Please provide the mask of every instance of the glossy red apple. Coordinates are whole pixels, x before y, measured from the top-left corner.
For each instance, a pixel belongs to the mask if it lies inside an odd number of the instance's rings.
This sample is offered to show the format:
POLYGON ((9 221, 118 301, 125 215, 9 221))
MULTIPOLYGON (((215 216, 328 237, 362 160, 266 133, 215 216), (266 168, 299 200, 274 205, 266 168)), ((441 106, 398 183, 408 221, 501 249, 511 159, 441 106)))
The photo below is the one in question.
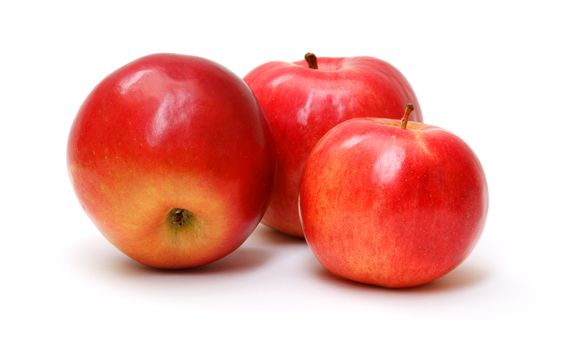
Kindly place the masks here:
POLYGON ((68 167, 73 185, 83 207, 99 229, 122 252, 141 263, 158 268, 186 268, 206 264, 227 255, 242 244, 259 222, 266 208, 273 178, 274 160, 272 141, 264 117, 251 91, 241 79, 219 64, 199 57, 168 54, 156 54, 139 59, 117 70, 102 81, 87 98, 76 117, 68 141, 68 167))
POLYGON ((389 287, 408 287, 427 283, 449 272, 465 259, 476 243, 482 231, 488 207, 487 185, 481 164, 470 148, 458 137, 440 128, 419 123, 376 118, 348 120, 333 128, 320 140, 307 161, 300 192, 300 208, 305 235, 311 249, 324 267, 336 275, 360 282, 389 287))
POLYGON ((306 158, 318 140, 331 128, 342 121, 356 117, 389 116, 399 115, 408 101, 418 107, 412 118, 417 121, 422 121, 416 98, 409 84, 400 72, 388 63, 372 57, 332 58, 319 58, 309 53, 304 61, 292 63, 282 62, 271 62, 260 66, 248 74, 245 78, 264 110, 272 131, 276 146, 277 166, 274 186, 269 206, 262 222, 284 233, 302 237, 302 230, 298 214, 298 196, 300 181, 306 158))

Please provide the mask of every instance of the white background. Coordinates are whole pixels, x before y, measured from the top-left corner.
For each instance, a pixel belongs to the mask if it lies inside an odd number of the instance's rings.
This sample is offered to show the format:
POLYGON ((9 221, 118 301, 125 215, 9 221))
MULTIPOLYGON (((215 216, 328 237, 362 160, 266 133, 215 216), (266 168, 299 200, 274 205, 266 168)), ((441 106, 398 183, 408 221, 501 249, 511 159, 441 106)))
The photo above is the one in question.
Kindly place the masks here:
POLYGON ((568 15, 561 2, 477 2, 327 1, 304 0, 281 3, 163 1, 157 2, 1 2, 0 7, 0 283, 0 349, 82 349, 255 348, 439 348, 567 348, 569 277, 568 170, 569 87, 568 15), (490 208, 485 233, 471 256, 455 271, 436 282, 421 288, 394 291, 345 282, 325 274, 302 241, 284 238, 260 226, 242 248, 216 264, 194 271, 164 273, 143 268, 127 259, 104 239, 80 208, 69 183, 65 158, 67 135, 76 112, 89 91, 111 71, 140 56, 156 52, 175 52, 204 56, 222 64, 242 76, 256 66, 270 60, 299 60, 307 50, 322 56, 372 55, 389 61, 404 73, 418 94, 426 122, 451 130, 469 143, 482 161, 489 182, 490 208))

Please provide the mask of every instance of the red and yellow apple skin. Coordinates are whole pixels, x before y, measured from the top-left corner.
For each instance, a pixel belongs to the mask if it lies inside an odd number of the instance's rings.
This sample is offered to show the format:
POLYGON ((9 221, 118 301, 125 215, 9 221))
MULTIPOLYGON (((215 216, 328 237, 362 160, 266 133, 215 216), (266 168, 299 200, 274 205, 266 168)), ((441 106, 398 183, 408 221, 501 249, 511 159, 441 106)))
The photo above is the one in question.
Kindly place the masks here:
MULTIPOLYGON (((282 232, 302 238, 303 234, 298 213, 298 195, 301 177, 308 154, 320 138, 332 127, 345 120, 357 117, 388 116, 399 115, 407 102, 418 107, 418 103, 410 85, 401 73, 387 62, 371 57, 333 58, 317 58, 317 69, 309 68, 308 60, 293 63, 281 62, 271 62, 257 67, 244 78, 255 94, 264 111, 271 128, 275 142, 277 163, 274 186, 269 206, 262 223, 282 232)), ((417 121, 422 121, 421 111, 417 108, 412 118, 417 121)))
POLYGON ((479 239, 486 217, 488 205, 487 185, 481 164, 470 148, 456 136, 439 128, 409 121, 405 130, 397 120, 365 118, 346 121, 329 131, 314 148, 307 162, 301 185, 299 202, 303 226, 307 242, 321 264, 332 273, 354 281, 394 288, 416 286, 435 280, 452 270, 464 260, 479 239))
POLYGON ((268 126, 252 92, 241 79, 219 64, 199 57, 168 54, 156 54, 139 59, 117 70, 102 81, 87 98, 76 117, 69 136, 67 155, 69 172, 76 193, 84 209, 107 239, 124 253, 140 263, 157 268, 187 268, 206 264, 227 255, 242 244, 258 224, 267 206, 274 174, 274 150, 268 126))

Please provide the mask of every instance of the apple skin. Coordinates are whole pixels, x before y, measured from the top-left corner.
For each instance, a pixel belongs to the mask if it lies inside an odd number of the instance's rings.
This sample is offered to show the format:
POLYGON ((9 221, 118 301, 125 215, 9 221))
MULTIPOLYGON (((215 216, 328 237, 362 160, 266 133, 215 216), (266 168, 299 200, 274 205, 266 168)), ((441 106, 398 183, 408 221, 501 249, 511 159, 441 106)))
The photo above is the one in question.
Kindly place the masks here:
POLYGON ((299 205, 306 239, 314 254, 324 267, 334 274, 354 281, 394 288, 417 286, 434 280, 449 272, 462 262, 471 251, 478 240, 483 228, 488 208, 488 194, 485 176, 479 160, 468 146, 456 136, 440 128, 419 123, 409 122, 406 129, 402 129, 399 121, 379 118, 347 120, 329 131, 317 144, 308 159, 301 184, 299 205))
POLYGON ((371 57, 354 57, 350 58, 318 58, 318 69, 310 69, 306 61, 290 63, 284 62, 270 62, 258 67, 245 76, 245 81, 249 85, 263 108, 274 138, 277 162, 274 184, 269 206, 262 222, 278 231, 302 238, 303 234, 298 213, 298 196, 301 178, 306 160, 310 152, 319 139, 332 127, 345 120, 357 117, 386 116, 399 115, 406 103, 413 103, 416 108, 411 120, 422 121, 421 113, 415 96, 410 85, 401 73, 387 62, 371 57))
POLYGON ((268 204, 274 171, 274 149, 268 126, 253 94, 241 79, 219 64, 199 57, 170 54, 156 54, 141 58, 117 70, 102 81, 89 95, 77 115, 69 135, 67 152, 68 168, 74 189, 84 209, 107 239, 128 256, 143 264, 158 268, 187 268, 206 264, 227 255, 242 244, 258 224, 268 204), (186 209, 174 214, 173 209, 186 209))

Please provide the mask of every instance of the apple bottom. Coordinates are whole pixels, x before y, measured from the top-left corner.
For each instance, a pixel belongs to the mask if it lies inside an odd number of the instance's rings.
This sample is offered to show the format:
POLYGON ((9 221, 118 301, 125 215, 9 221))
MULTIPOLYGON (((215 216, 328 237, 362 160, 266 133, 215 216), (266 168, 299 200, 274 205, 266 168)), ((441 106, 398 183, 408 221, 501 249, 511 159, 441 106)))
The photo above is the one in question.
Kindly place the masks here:
MULTIPOLYGON (((398 204, 384 200, 383 193, 392 191, 379 188, 371 191, 375 199, 369 197, 370 189, 364 182, 358 184, 339 184, 337 188, 350 188, 350 191, 334 195, 322 201, 326 204, 313 207, 305 204, 302 216, 308 243, 319 261, 332 273, 345 278, 364 283, 394 288, 411 287, 427 283, 440 277, 452 270, 468 255, 478 238, 480 228, 476 223, 465 218, 461 211, 454 211, 451 205, 447 206, 443 204, 437 208, 431 207, 426 215, 420 207, 412 207, 416 203, 411 197, 398 204)), ((421 197, 420 183, 416 183, 416 198, 421 197)), ((323 188, 324 192, 333 193, 334 190, 323 188)), ((407 186, 415 187, 410 180, 407 186)), ((344 178, 349 182, 349 175, 344 178)))
MULTIPOLYGON (((357 282, 390 288, 403 288, 414 287, 426 284, 436 280, 443 276, 457 267, 464 258, 456 258, 440 256, 445 261, 438 263, 429 262, 413 255, 413 258, 405 257, 401 253, 386 252, 390 249, 386 247, 382 253, 373 252, 372 255, 368 253, 362 253, 356 258, 330 258, 330 255, 342 256, 340 252, 323 254, 315 253, 317 258, 324 267, 331 273, 339 277, 357 282), (371 272, 381 270, 383 273, 371 272)), ((396 243, 397 251, 406 243, 396 243)), ((372 245, 375 243, 368 243, 372 245)))
MULTIPOLYGON (((377 203, 363 203, 352 198, 350 203, 344 206, 338 205, 331 200, 326 203, 338 209, 333 216, 323 214, 326 219, 317 222, 305 223, 308 243, 322 265, 335 275, 359 282, 393 288, 418 286, 434 280, 453 270, 468 255, 478 238, 478 227, 472 227, 471 234, 461 237, 464 227, 460 222, 463 218, 461 214, 453 214, 451 209, 440 208, 439 215, 425 217, 418 211, 402 212, 398 215, 389 216, 377 203), (453 215, 459 216, 459 223, 453 223, 453 215)), ((357 189, 350 193, 355 197, 361 194, 357 189)), ((401 210, 407 209, 402 205, 401 210)))
POLYGON ((76 185, 80 199, 86 211, 99 229, 110 242, 125 254, 142 264, 156 268, 178 269, 199 266, 216 260, 230 253, 243 243, 260 220, 260 209, 256 208, 247 210, 239 205, 239 186, 222 185, 202 177, 186 173, 161 173, 154 171, 137 170, 128 168, 110 172, 115 175, 110 179, 102 176, 89 168, 71 166, 72 179, 80 179, 76 185))
MULTIPOLYGON (((358 282, 392 288, 400 288, 418 286, 432 281, 439 278, 452 270, 462 262, 469 252, 471 248, 465 251, 462 246, 462 242, 452 242, 452 239, 437 238, 436 230, 430 230, 440 224, 440 220, 427 220, 416 223, 417 227, 401 228, 399 224, 392 226, 394 231, 389 232, 384 223, 379 226, 371 224, 366 227, 359 227, 351 220, 346 220, 343 225, 338 225, 340 230, 328 235, 326 242, 309 240, 311 248, 322 265, 335 275, 358 282), (448 247, 453 248, 459 247, 461 252, 449 251, 448 247), (422 224, 424 229, 418 229, 422 224)), ((374 214, 371 212, 364 215, 367 221, 381 221, 380 214, 376 215, 375 220, 369 218, 374 214)), ((358 219, 358 214, 351 216, 354 220, 358 219)))

